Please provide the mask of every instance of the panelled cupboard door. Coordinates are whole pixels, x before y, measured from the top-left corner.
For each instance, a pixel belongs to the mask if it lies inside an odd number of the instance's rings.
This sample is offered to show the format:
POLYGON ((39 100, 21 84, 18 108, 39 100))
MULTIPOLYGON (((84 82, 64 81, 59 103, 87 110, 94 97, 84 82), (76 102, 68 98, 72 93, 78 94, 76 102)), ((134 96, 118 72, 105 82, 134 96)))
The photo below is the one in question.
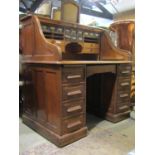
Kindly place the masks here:
POLYGON ((25 78, 24 83, 24 113, 30 116, 31 117, 36 117, 35 108, 36 108, 35 99, 34 84, 34 73, 32 69, 30 68, 26 68, 24 72, 24 80, 25 78))
POLYGON ((61 116, 60 109, 61 98, 60 84, 60 75, 59 71, 57 71, 50 69, 46 69, 44 70, 45 80, 45 90, 46 104, 47 118, 47 122, 48 128, 53 129, 56 133, 60 132, 60 114, 61 116))
POLYGON ((39 69, 35 69, 35 83, 36 81, 35 90, 36 94, 37 110, 37 118, 40 123, 45 123, 47 119, 46 112, 45 96, 45 91, 44 78, 44 74, 43 70, 39 69))
POLYGON ((60 83, 61 77, 60 70, 58 69, 54 69, 51 67, 42 67, 32 66, 32 68, 28 66, 26 72, 28 72, 27 74, 26 81, 34 81, 28 83, 33 83, 30 86, 26 86, 26 90, 27 94, 25 94, 26 98, 26 108, 29 113, 35 113, 36 118, 35 120, 39 122, 41 124, 46 126, 47 128, 52 130, 56 132, 56 133, 60 133, 60 125, 61 125, 60 121, 61 112, 60 114, 61 108, 60 109, 61 97, 61 90, 60 92, 61 87, 60 83), (31 74, 30 75, 29 70, 31 70, 31 74), (33 87, 31 86, 33 84, 33 87), (34 103, 31 102, 33 101, 34 103))

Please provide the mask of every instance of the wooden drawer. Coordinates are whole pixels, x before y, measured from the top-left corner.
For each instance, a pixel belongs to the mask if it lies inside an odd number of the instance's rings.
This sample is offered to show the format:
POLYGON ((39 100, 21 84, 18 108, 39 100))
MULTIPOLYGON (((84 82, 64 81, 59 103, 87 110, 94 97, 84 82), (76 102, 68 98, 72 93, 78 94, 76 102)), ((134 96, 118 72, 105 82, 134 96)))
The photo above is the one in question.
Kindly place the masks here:
POLYGON ((62 79, 63 83, 75 83, 84 82, 85 80, 85 68, 83 67, 78 67, 74 66, 76 67, 64 67, 62 73, 62 79))
POLYGON ((84 115, 80 115, 79 117, 79 115, 65 120, 63 120, 63 126, 62 124, 63 128, 62 126, 63 130, 62 129, 63 133, 64 134, 68 133, 73 132, 81 128, 85 125, 85 119, 84 115))
POLYGON ((90 48, 83 48, 82 51, 82 53, 91 53, 92 51, 92 49, 90 48))
POLYGON ((127 102, 130 100, 130 90, 126 91, 118 91, 117 96, 117 101, 118 103, 127 102))
POLYGON ((93 48, 91 51, 91 53, 99 53, 99 48, 93 48))
POLYGON ((72 101, 67 103, 63 103, 63 117, 66 117, 76 115, 80 113, 84 113, 85 111, 85 100, 75 100, 77 101, 72 101))
POLYGON ((120 64, 116 66, 118 67, 117 68, 120 70, 125 70, 123 69, 127 70, 131 70, 132 65, 130 64, 120 64))
POLYGON ((98 45, 100 44, 92 43, 92 47, 91 45, 92 48, 99 49, 100 46, 98 45))
POLYGON ((127 77, 128 78, 120 77, 118 79, 117 89, 120 91, 130 91, 131 79, 127 77))
POLYGON ((85 84, 81 85, 73 85, 63 86, 62 93, 63 93, 62 97, 63 95, 63 100, 69 100, 83 98, 85 97, 85 84))
POLYGON ((121 76, 127 76, 131 75, 131 69, 132 69, 130 64, 119 64, 121 65, 117 65, 117 74, 121 76))
POLYGON ((115 108, 117 108, 117 112, 124 112, 130 110, 129 103, 130 102, 124 102, 124 104, 120 104, 116 106, 118 107, 115 108))

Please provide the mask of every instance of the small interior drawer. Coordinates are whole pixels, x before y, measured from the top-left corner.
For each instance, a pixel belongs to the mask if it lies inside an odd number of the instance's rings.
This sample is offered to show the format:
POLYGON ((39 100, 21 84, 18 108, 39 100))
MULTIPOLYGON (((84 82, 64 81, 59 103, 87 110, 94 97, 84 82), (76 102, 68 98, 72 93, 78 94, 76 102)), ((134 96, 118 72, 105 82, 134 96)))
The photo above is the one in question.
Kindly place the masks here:
POLYGON ((85 125, 85 120, 84 115, 79 115, 81 116, 77 116, 64 120, 63 121, 63 131, 62 129, 63 133, 63 134, 73 132, 81 128, 85 125))
POLYGON ((63 116, 65 117, 79 114, 80 113, 85 112, 85 107, 84 109, 85 105, 85 100, 84 99, 82 100, 75 100, 74 102, 74 100, 67 103, 63 103, 63 116))
POLYGON ((91 48, 92 47, 92 43, 84 43, 84 47, 87 48, 91 48))
POLYGON ((83 67, 64 67, 62 73, 62 79, 63 83, 70 83, 81 82, 85 81, 85 68, 83 67))
POLYGON ((92 48, 97 49, 99 49, 99 44, 93 43, 92 46, 92 48))
POLYGON ((84 84, 82 85, 73 85, 63 86, 62 92, 63 96, 63 100, 69 100, 83 98, 85 97, 85 85, 84 84))

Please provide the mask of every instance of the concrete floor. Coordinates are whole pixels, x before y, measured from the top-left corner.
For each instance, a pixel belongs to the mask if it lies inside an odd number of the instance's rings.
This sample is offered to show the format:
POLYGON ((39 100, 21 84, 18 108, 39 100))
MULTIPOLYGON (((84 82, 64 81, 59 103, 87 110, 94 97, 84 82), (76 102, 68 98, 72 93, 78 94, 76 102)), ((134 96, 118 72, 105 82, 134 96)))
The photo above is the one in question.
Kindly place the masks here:
POLYGON ((135 124, 134 120, 130 118, 115 124, 101 119, 92 115, 87 115, 88 136, 62 148, 59 148, 44 138, 28 127, 24 124, 23 124, 21 118, 19 121, 19 128, 20 126, 19 133, 20 141, 19 146, 20 150, 20 155, 127 155, 130 151, 134 149, 135 145, 135 124))

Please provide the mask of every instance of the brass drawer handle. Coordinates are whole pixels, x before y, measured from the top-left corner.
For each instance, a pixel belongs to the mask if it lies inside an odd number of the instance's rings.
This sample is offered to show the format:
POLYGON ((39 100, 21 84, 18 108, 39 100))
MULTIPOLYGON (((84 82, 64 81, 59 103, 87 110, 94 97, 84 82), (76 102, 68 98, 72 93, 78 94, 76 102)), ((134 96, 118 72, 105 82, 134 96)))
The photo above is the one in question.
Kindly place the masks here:
POLYGON ((67 78, 68 79, 81 78, 81 75, 68 75, 67 78))
POLYGON ((128 108, 128 106, 127 107, 126 105, 118 108, 121 110, 128 108))
POLYGON ((81 124, 81 121, 77 121, 77 122, 69 124, 67 126, 68 129, 72 128, 81 124))
POLYGON ((82 94, 81 90, 75 90, 77 91, 68 92, 67 95, 70 96, 75 95, 82 94))
POLYGON ((128 94, 120 94, 120 97, 123 98, 129 96, 128 94))
POLYGON ((73 112, 79 110, 81 110, 82 109, 80 105, 76 106, 66 109, 68 110, 66 111, 70 113, 71 112, 73 112))
POLYGON ((121 86, 125 86, 129 85, 129 82, 125 82, 121 83, 121 86))
POLYGON ((121 73, 123 74, 127 74, 131 72, 128 70, 123 71, 121 73))

